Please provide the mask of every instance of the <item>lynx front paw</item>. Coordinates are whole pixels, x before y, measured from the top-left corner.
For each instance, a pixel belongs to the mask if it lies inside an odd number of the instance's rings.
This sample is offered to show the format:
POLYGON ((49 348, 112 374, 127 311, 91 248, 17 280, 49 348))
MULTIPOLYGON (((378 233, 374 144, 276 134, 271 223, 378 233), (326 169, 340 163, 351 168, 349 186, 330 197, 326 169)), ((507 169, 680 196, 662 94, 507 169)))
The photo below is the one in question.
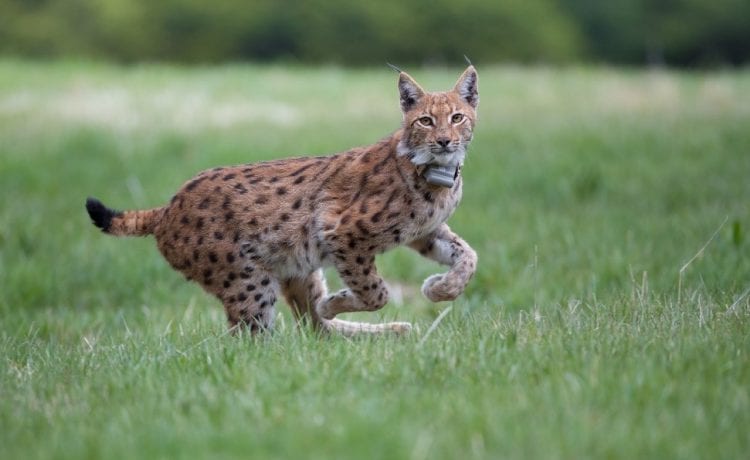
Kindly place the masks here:
POLYGON ((437 274, 429 277, 424 281, 422 288, 422 293, 429 299, 434 302, 447 301, 455 300, 463 291, 463 286, 458 285, 451 280, 446 274, 437 274))

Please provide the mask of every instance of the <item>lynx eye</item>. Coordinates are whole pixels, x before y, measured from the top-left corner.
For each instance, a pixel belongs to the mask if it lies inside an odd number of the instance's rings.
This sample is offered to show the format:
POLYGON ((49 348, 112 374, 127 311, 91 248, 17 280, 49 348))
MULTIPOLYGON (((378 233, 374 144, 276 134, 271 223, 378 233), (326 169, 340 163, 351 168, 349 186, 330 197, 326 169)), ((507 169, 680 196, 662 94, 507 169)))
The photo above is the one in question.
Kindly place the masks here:
POLYGON ((433 122, 431 118, 426 116, 419 118, 418 121, 420 124, 426 127, 428 127, 432 126, 433 122))
POLYGON ((464 115, 460 113, 456 113, 452 115, 451 120, 454 123, 458 123, 464 120, 464 115))

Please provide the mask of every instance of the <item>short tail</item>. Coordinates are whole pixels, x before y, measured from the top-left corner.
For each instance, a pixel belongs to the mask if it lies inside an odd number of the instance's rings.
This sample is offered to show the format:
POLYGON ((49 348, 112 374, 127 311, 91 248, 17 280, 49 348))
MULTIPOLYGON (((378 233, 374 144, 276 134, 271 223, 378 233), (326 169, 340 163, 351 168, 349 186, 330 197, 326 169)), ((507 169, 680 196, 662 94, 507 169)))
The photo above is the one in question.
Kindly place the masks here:
POLYGON ((86 204, 86 208, 93 224, 104 232, 116 236, 142 236, 152 234, 156 225, 163 215, 165 208, 156 208, 148 210, 126 211, 119 211, 108 208, 100 201, 94 198, 87 198, 86 204))

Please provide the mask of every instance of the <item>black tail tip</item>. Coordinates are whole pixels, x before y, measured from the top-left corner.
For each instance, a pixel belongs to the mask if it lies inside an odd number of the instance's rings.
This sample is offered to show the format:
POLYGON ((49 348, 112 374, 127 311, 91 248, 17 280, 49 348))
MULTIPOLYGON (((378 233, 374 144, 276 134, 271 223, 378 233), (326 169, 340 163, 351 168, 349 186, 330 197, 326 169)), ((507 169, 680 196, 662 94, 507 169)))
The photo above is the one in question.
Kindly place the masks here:
POLYGON ((86 209, 94 225, 106 232, 110 229, 112 218, 118 215, 118 212, 108 208, 100 201, 94 198, 90 197, 86 201, 86 209))

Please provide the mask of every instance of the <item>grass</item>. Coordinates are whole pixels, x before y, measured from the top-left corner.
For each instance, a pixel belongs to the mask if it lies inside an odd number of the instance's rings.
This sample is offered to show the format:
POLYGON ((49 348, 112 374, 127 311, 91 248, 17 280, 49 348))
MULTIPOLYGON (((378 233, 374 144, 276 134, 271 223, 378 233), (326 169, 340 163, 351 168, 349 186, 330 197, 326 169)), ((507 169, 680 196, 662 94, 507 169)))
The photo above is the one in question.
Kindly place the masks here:
MULTIPOLYGON (((0 69, 0 458, 253 458, 743 458, 750 446, 750 181, 750 74, 746 71, 699 73, 497 67, 480 69, 480 123, 465 167, 464 201, 449 223, 478 250, 480 267, 466 294, 452 304, 431 305, 417 293, 422 279, 440 268, 403 249, 381 256, 377 265, 393 287, 394 299, 382 312, 358 318, 413 320, 418 330, 405 340, 322 338, 296 327, 282 304, 276 334, 257 340, 227 336, 219 305, 168 268, 149 239, 116 239, 103 236, 89 224, 82 205, 87 194, 124 209, 164 203, 184 180, 203 168, 303 154, 324 154, 372 142, 396 128, 399 118, 394 75, 387 70, 238 66, 187 68, 157 66, 123 67, 75 62, 39 63, 3 60, 0 69), (425 331, 448 305, 452 308, 428 337, 425 331)), ((416 70, 412 74, 429 89, 449 88, 459 69, 416 70)))

